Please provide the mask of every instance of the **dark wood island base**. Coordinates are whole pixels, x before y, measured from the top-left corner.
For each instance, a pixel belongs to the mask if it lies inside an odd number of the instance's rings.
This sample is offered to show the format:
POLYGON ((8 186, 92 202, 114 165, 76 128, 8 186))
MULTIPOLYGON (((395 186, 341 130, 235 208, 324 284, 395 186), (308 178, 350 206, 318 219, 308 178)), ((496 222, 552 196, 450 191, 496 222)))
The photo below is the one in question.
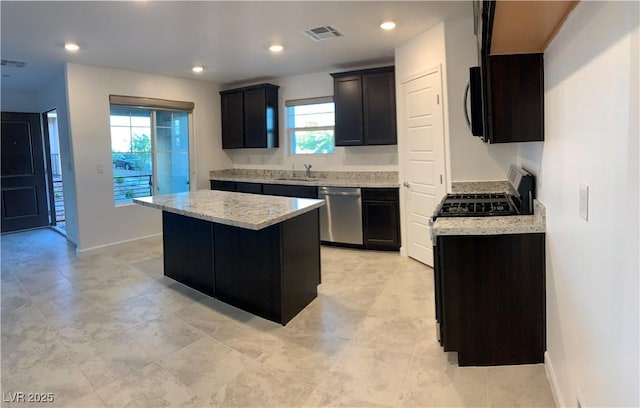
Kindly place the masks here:
POLYGON ((164 275, 219 300, 266 319, 285 325, 317 296, 317 287, 321 279, 319 223, 319 210, 316 209, 259 230, 253 230, 208 221, 163 211, 164 275))

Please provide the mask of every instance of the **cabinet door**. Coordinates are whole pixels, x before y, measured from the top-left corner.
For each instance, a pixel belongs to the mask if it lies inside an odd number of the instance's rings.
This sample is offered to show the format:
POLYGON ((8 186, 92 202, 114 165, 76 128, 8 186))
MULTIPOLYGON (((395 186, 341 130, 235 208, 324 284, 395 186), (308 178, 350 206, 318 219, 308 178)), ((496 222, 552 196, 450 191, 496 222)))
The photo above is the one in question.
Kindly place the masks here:
POLYGON ((490 139, 491 143, 538 141, 544 141, 544 90, 543 67, 543 54, 520 54, 516 55, 500 55, 488 57, 490 81, 491 124, 490 139))
POLYGON ((369 145, 378 145, 397 144, 396 121, 395 84, 395 80, 394 71, 381 73, 362 75, 363 90, 364 138, 364 144, 369 145))
POLYGON ((335 146, 347 146, 360 145, 364 144, 363 129, 362 84, 362 78, 360 75, 337 78, 334 79, 335 124, 335 146))
POLYGON ((524 234, 471 236, 440 236, 437 240, 439 255, 436 274, 439 278, 439 315, 445 351, 458 351, 458 365, 500 365, 540 363, 544 361, 545 341, 545 250, 543 233, 524 234))
POLYGON ((243 101, 243 96, 242 92, 235 92, 221 95, 221 109, 222 131, 222 145, 223 149, 242 148, 244 144, 244 124, 243 101))
POLYGON ((250 148, 262 148, 267 147, 266 138, 266 90, 262 88, 244 91, 244 110, 245 132, 245 147, 250 148))
POLYGON ((242 182, 236 182, 235 191, 238 192, 251 193, 258 194, 262 194, 262 184, 260 183, 242 182))
POLYGON ((399 227, 399 209, 397 201, 363 201, 363 216, 364 236, 365 244, 368 249, 383 249, 396 250, 400 248, 399 227))
POLYGON ((228 191, 232 191, 230 192, 236 191, 236 182, 231 181, 217 180, 211 180, 210 182, 211 186, 211 190, 228 191))
POLYGON ((272 184, 263 184, 263 194, 267 195, 282 196, 305 198, 317 198, 317 187, 313 186, 292 185, 272 184))

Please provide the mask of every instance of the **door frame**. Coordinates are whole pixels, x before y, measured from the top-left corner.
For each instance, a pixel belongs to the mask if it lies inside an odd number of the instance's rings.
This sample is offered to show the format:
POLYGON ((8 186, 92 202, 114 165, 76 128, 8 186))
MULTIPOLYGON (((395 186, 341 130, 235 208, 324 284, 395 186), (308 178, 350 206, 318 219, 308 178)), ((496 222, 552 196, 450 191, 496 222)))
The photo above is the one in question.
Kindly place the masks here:
POLYGON ((55 201, 53 185, 53 180, 51 158, 50 142, 49 138, 48 113, 57 110, 54 108, 41 114, 41 126, 43 138, 44 155, 45 171, 47 191, 49 214, 49 226, 56 226, 57 222, 55 208, 55 201))
POLYGON ((396 85, 396 111, 398 138, 399 171, 400 207, 400 214, 401 236, 402 247, 400 249, 401 256, 408 257, 408 231, 407 224, 408 218, 406 193, 403 184, 405 177, 405 162, 406 154, 405 149, 406 133, 403 131, 405 123, 404 114, 406 109, 403 94, 405 84, 416 79, 426 76, 435 72, 440 72, 440 76, 442 101, 442 111, 444 146, 444 182, 446 192, 451 192, 451 176, 449 125, 449 118, 447 102, 448 91, 446 87, 446 73, 442 66, 442 62, 421 71, 415 72, 397 79, 396 85))

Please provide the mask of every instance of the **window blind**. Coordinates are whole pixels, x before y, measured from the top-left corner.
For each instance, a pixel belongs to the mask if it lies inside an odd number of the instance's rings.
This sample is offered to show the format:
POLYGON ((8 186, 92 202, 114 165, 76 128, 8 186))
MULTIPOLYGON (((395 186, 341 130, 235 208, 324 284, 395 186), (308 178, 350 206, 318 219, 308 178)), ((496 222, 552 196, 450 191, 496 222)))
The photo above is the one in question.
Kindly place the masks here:
POLYGON ((188 102, 162 99, 115 95, 110 95, 109 98, 111 106, 119 106, 135 108, 143 108, 161 110, 166 110, 188 112, 192 112, 194 108, 194 102, 188 102))

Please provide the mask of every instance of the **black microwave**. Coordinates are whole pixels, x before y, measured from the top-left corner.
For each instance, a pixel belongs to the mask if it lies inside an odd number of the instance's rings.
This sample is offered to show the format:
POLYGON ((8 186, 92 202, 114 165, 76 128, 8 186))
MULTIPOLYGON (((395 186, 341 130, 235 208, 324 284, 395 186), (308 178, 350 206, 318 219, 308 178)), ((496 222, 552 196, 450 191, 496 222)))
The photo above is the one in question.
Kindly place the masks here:
POLYGON ((465 114, 468 126, 474 136, 479 136, 485 141, 482 87, 481 72, 481 67, 470 67, 470 73, 469 82, 464 100, 465 114), (467 99, 469 99, 469 103, 470 113, 467 106, 467 99))

